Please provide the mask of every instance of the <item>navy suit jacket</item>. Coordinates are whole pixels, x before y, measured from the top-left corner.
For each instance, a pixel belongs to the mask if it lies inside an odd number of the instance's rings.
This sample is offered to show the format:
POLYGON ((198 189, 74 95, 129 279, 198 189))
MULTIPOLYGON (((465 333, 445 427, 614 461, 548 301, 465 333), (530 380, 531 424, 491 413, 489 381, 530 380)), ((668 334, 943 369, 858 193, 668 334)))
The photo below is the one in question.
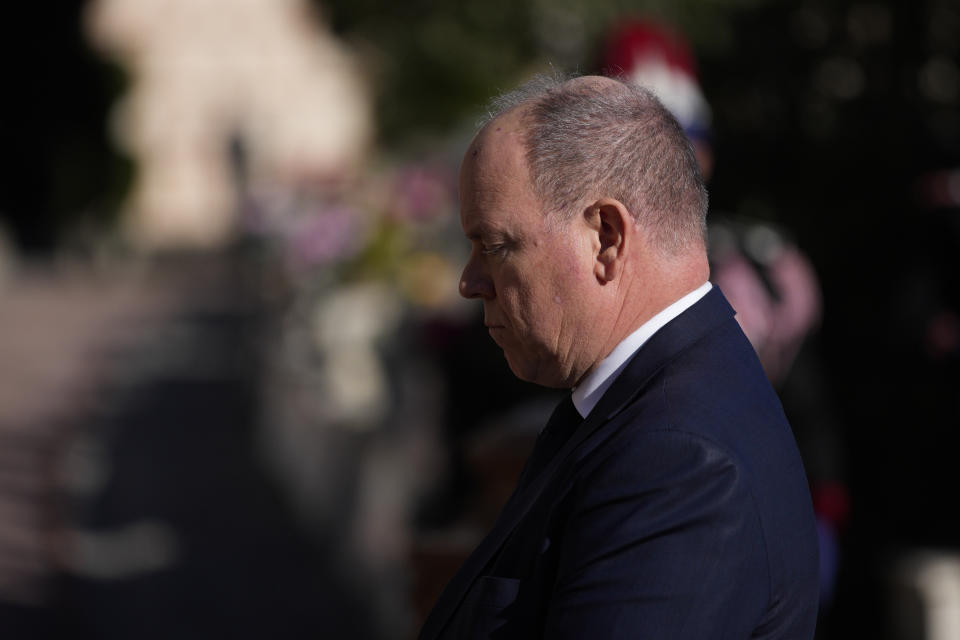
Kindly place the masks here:
POLYGON ((563 426, 562 443, 539 471, 528 469, 492 530, 448 586, 424 626, 420 638, 602 638, 682 639, 813 638, 817 609, 818 560, 815 525, 806 479, 791 431, 778 400, 722 293, 716 288, 656 333, 635 355, 587 418, 563 426))

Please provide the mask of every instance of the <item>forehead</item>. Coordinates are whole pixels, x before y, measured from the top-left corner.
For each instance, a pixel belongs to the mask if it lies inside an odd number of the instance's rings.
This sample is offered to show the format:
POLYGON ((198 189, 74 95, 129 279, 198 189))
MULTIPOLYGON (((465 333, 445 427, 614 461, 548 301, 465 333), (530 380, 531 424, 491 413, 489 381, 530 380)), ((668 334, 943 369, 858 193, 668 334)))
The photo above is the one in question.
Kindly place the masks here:
POLYGON ((535 210, 539 213, 539 207, 530 182, 521 130, 515 119, 508 114, 493 121, 478 134, 466 151, 460 172, 460 194, 461 222, 468 234, 472 226, 505 223, 517 213, 535 210))

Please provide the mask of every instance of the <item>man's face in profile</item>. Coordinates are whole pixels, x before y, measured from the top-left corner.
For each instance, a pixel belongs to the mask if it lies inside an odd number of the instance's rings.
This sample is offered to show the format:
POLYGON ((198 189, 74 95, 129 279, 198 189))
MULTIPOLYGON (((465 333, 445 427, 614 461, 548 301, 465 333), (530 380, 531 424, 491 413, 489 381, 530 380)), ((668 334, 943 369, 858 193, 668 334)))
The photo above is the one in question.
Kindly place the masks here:
POLYGON ((473 247, 461 278, 460 291, 464 297, 481 299, 484 310, 484 320, 492 338, 503 350, 511 370, 521 379, 547 386, 570 387, 577 381, 569 379, 578 354, 585 322, 583 286, 589 276, 589 258, 583 237, 568 233, 572 224, 547 221, 531 188, 519 134, 510 128, 511 119, 509 114, 489 125, 477 138, 465 155, 460 176, 461 224, 473 247))

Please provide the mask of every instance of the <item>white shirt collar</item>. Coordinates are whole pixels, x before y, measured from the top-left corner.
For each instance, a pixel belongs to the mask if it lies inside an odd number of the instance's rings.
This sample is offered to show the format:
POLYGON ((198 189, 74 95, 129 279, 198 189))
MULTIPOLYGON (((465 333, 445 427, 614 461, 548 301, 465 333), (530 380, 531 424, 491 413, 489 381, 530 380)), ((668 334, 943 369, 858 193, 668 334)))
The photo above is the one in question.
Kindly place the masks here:
POLYGON ((685 295, 655 315, 619 343, 599 364, 594 370, 589 373, 573 391, 572 400, 579 414, 585 418, 591 412, 605 392, 625 367, 631 356, 642 347, 646 341, 665 325, 702 298, 713 287, 709 281, 695 290, 685 295))

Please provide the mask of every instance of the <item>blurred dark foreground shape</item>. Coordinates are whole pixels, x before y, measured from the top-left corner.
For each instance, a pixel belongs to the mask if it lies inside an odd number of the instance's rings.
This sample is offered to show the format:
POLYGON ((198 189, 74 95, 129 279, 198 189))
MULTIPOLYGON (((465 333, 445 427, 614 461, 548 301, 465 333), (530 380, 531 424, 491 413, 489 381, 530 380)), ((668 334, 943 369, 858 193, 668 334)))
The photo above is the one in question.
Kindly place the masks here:
POLYGON ((256 266, 240 253, 174 255, 107 271, 44 268, 25 272, 6 283, 0 317, 0 635, 5 638, 228 638, 369 637, 367 620, 349 576, 318 540, 307 541, 253 453, 253 429, 257 412, 261 314, 256 266))

